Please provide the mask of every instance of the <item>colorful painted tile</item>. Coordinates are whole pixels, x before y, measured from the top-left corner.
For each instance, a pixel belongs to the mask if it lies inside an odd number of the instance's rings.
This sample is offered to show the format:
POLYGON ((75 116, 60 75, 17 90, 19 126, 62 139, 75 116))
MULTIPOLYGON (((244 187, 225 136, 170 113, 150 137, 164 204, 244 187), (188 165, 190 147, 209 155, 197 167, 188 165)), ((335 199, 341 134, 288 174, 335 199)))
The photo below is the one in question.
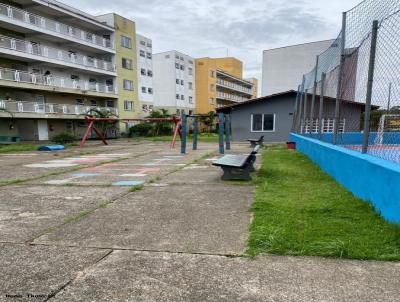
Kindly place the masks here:
POLYGON ((72 174, 72 176, 77 177, 90 177, 97 176, 100 174, 96 173, 76 173, 72 174))
POLYGON ((147 175, 148 174, 140 173, 136 173, 132 174, 122 174, 119 176, 124 177, 146 177, 147 175))
POLYGON ((118 181, 111 184, 114 186, 136 186, 144 184, 144 182, 142 181, 133 180, 129 180, 127 181, 118 181))

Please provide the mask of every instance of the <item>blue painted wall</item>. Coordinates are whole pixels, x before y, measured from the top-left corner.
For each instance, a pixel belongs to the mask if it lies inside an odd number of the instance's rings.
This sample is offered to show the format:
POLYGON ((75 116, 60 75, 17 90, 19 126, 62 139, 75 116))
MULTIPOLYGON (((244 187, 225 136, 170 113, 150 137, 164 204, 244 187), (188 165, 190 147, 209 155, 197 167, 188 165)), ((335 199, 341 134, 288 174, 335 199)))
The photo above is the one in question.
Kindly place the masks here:
POLYGON ((322 170, 333 177, 342 185, 356 196, 371 203, 377 211, 387 220, 391 222, 400 223, 400 165, 368 155, 350 150, 314 139, 295 134, 290 134, 290 140, 296 142, 296 149, 300 152, 306 155, 314 162, 320 166, 322 170))

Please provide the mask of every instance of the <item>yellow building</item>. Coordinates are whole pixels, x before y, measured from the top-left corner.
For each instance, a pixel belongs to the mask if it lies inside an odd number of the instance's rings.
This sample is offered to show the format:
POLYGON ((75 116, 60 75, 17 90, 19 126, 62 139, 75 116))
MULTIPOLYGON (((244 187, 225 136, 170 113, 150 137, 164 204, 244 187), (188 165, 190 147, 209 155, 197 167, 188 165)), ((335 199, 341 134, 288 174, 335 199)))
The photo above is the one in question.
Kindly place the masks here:
MULTIPOLYGON (((125 18, 115 13, 112 13, 96 17, 98 19, 104 21, 109 24, 115 29, 114 36, 115 49, 116 53, 115 58, 117 77, 118 100, 117 105, 120 119, 138 118, 141 111, 141 106, 139 102, 138 93, 137 61, 136 40, 136 26, 134 21, 125 18)), ((128 123, 120 122, 119 128, 121 133, 125 133, 129 130, 128 123)))
POLYGON ((257 86, 257 81, 248 81, 243 79, 243 63, 239 60, 233 57, 219 58, 212 58, 206 57, 202 58, 196 59, 196 113, 205 114, 215 110, 216 108, 231 104, 245 101, 255 97, 257 94, 255 93, 254 86, 257 86))

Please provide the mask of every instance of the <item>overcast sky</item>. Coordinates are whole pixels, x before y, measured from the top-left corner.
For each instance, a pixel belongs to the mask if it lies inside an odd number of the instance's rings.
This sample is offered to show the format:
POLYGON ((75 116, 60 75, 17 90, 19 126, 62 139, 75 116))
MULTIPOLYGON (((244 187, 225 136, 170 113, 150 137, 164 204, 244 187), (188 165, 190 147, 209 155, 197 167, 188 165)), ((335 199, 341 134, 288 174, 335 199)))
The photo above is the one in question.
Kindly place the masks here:
POLYGON ((92 14, 97 15, 111 12, 115 12, 136 22, 137 32, 153 39, 154 53, 174 49, 195 57, 212 56, 210 57, 233 56, 243 61, 245 69, 245 76, 261 78, 262 51, 266 49, 307 42, 335 38, 340 31, 341 21, 341 12, 346 11, 358 4, 362 0, 195 0, 60 0, 60 1, 92 14))

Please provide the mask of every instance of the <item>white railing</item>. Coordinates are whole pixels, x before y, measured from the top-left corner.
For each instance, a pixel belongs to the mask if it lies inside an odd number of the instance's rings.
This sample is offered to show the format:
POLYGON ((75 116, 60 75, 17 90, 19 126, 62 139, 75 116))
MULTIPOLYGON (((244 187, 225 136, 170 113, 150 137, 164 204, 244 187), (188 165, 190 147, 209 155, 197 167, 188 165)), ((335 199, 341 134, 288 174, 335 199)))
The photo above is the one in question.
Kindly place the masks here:
POLYGON ((0 15, 5 16, 13 20, 21 21, 35 27, 41 28, 52 31, 65 36, 73 37, 77 39, 110 49, 114 49, 114 46, 111 40, 83 30, 75 27, 71 26, 37 15, 28 12, 14 7, 3 4, 0 4, 0 15))
POLYGON ((116 88, 111 85, 107 85, 94 82, 80 80, 76 80, 68 78, 58 77, 50 75, 43 75, 35 73, 31 73, 17 70, 0 68, 0 80, 3 80, 17 82, 39 85, 55 87, 72 89, 76 89, 88 91, 92 91, 102 93, 117 94, 116 88))
MULTIPOLYGON (((306 119, 301 122, 301 133, 319 133, 319 125, 320 127, 319 119, 306 119)), ((334 131, 335 123, 335 119, 333 118, 324 118, 321 120, 322 132, 323 133, 333 133, 334 131)), ((345 126, 346 122, 345 119, 341 119, 339 123, 338 131, 342 133, 345 132, 345 126)))
POLYGON ((47 103, 29 102, 0 100, 0 109, 4 109, 10 112, 15 113, 27 113, 50 114, 80 115, 86 113, 92 109, 96 109, 102 111, 107 111, 112 113, 118 117, 118 109, 111 107, 88 106, 67 104, 47 103))
POLYGON ((217 91, 217 98, 223 99, 235 102, 242 102, 250 100, 247 98, 235 95, 229 93, 221 92, 217 91))
POLYGON ((13 50, 20 52, 26 53, 40 57, 53 59, 61 61, 80 65, 113 72, 115 71, 115 67, 112 62, 99 59, 89 56, 85 56, 71 52, 37 44, 0 35, 0 48, 3 48, 13 50))
POLYGON ((225 80, 219 79, 217 79, 217 85, 223 86, 223 87, 235 90, 246 93, 250 95, 252 95, 252 89, 250 89, 244 86, 230 82, 225 80))

